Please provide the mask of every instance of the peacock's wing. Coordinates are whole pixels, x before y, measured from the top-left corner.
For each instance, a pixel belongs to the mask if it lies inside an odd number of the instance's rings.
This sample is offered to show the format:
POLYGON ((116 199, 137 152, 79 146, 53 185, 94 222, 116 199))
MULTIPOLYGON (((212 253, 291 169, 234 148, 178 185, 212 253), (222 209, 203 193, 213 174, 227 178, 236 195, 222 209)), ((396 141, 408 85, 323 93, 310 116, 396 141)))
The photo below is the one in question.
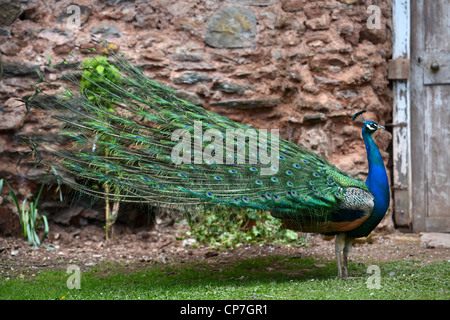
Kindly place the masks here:
MULTIPOLYGON (((99 197, 106 197, 106 192, 102 186, 107 183, 113 199, 132 202, 145 202, 155 204, 183 204, 216 203, 271 211, 276 215, 304 225, 337 222, 344 216, 350 219, 349 213, 339 212, 344 208, 346 191, 355 188, 370 194, 364 182, 351 178, 314 153, 286 140, 279 138, 275 131, 266 132, 241 124, 192 104, 177 97, 172 90, 148 78, 124 59, 116 56, 113 69, 110 62, 99 60, 103 73, 84 75, 83 81, 90 83, 93 89, 85 90, 84 96, 78 97, 68 91, 66 95, 58 100, 54 118, 63 123, 62 132, 74 140, 71 148, 44 148, 43 157, 60 179, 76 190, 99 197)), ((366 218, 366 213, 353 216, 353 221, 366 218)))

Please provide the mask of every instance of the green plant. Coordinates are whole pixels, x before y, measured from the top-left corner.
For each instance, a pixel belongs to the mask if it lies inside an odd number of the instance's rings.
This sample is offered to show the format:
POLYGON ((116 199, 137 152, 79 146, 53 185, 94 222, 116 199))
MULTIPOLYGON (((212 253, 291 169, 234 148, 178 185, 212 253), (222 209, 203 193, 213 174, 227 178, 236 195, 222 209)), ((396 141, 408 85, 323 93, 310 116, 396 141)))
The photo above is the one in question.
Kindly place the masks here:
POLYGON ((198 242, 209 243, 214 247, 237 247, 244 243, 262 243, 266 242, 273 243, 280 243, 288 245, 296 244, 305 245, 303 239, 299 237, 298 233, 281 227, 281 221, 271 216, 269 212, 263 212, 251 209, 237 208, 227 208, 219 206, 214 208, 206 210, 194 218, 191 217, 188 221, 191 231, 187 233, 187 236, 193 236, 198 242))
POLYGON ((120 73, 118 69, 109 62, 106 56, 96 56, 98 57, 84 59, 81 63, 82 75, 80 83, 80 87, 81 93, 85 94, 88 99, 94 104, 104 106, 109 112, 114 112, 114 108, 112 107, 111 96, 108 94, 110 89, 119 83, 120 77, 120 73))
MULTIPOLYGON (((119 84, 120 80, 120 73, 118 69, 109 62, 106 56, 99 56, 97 57, 84 59, 81 63, 82 75, 80 83, 80 91, 93 103, 104 108, 110 113, 114 113, 114 97, 111 97, 109 93, 112 87, 119 84)), ((107 195, 105 199, 105 233, 106 241, 113 237, 113 227, 117 219, 119 208, 119 201, 114 202, 112 210, 111 212, 109 200, 110 187, 108 183, 104 183, 104 188, 107 195)), ((107 151, 104 156, 108 156, 107 151)), ((97 114, 101 117, 103 114, 97 114)))
POLYGON ((22 205, 21 206, 16 196, 16 192, 9 184, 5 179, 0 179, 0 192, 1 194, 4 182, 10 190, 9 194, 17 209, 21 228, 23 237, 28 239, 29 244, 36 248, 45 240, 49 232, 49 228, 47 218, 45 215, 39 215, 37 205, 43 189, 44 184, 42 184, 37 197, 29 203, 29 209, 27 209, 27 203, 28 199, 34 195, 30 195, 22 201, 22 205), (44 225, 44 232, 41 238, 38 237, 37 231, 41 221, 44 225))

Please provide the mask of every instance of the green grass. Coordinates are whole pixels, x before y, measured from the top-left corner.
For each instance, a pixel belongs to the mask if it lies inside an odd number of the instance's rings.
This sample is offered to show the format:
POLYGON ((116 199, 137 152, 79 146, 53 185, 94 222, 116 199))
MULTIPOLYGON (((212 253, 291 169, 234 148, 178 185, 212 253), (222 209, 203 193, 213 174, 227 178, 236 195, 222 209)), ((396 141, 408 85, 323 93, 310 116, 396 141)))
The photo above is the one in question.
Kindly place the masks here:
POLYGON ((70 275, 63 271, 41 271, 33 276, 28 272, 22 278, 4 271, 0 275, 0 299, 66 299, 187 299, 201 300, 206 299, 381 299, 450 299, 449 287, 450 263, 446 261, 424 264, 420 262, 403 261, 380 263, 381 280, 379 289, 368 289, 367 284, 367 266, 354 263, 350 265, 350 274, 361 278, 340 280, 336 278, 336 263, 328 261, 320 261, 316 259, 274 256, 266 258, 255 258, 224 265, 216 262, 212 263, 205 262, 171 263, 163 265, 138 263, 129 265, 107 263, 98 265, 87 271, 81 271, 81 289, 68 289, 67 280, 70 275))

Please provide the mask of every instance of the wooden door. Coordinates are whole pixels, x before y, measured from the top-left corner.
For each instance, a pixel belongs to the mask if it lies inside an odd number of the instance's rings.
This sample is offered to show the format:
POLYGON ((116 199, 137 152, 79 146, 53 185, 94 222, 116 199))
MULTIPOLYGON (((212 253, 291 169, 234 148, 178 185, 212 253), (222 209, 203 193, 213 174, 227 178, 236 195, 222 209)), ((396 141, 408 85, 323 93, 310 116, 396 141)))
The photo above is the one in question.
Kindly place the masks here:
POLYGON ((410 123, 411 145, 411 181, 409 198, 411 202, 413 231, 425 231, 450 232, 450 182, 449 178, 450 166, 449 160, 450 136, 450 0, 412 0, 411 5, 411 115, 410 123))

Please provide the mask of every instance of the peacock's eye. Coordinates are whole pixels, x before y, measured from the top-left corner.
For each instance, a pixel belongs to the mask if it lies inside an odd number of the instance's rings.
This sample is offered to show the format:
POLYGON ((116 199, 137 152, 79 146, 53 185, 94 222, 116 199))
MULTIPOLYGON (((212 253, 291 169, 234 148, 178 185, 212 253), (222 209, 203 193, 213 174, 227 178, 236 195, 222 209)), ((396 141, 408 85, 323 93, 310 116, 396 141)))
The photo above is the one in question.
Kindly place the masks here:
POLYGON ((372 123, 368 123, 366 126, 369 130, 373 131, 377 130, 377 129, 376 125, 372 123))

